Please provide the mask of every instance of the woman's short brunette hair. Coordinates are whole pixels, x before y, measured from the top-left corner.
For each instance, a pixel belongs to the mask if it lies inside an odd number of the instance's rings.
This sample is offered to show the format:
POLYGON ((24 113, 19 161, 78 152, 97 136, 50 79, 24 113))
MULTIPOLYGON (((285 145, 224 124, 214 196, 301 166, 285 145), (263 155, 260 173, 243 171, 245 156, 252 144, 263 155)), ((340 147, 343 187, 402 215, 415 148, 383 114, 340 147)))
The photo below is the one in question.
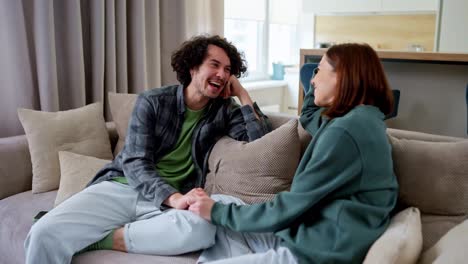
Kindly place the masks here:
POLYGON ((208 45, 214 45, 223 49, 226 53, 230 60, 231 65, 231 69, 230 73, 238 78, 240 78, 247 70, 247 68, 243 53, 239 52, 235 46, 224 38, 217 35, 212 36, 204 35, 200 35, 191 38, 191 39, 182 43, 179 49, 173 52, 171 58, 171 64, 174 71, 176 72, 178 81, 185 87, 189 85, 192 79, 191 78, 190 70, 197 68, 202 64, 207 55, 208 45))
POLYGON ((367 44, 348 43, 331 46, 326 53, 327 61, 334 69, 337 74, 337 94, 332 104, 323 114, 331 118, 342 116, 347 113, 353 108, 361 104, 376 106, 386 115, 392 112, 393 108, 393 94, 389 86, 381 63, 375 51, 367 44))

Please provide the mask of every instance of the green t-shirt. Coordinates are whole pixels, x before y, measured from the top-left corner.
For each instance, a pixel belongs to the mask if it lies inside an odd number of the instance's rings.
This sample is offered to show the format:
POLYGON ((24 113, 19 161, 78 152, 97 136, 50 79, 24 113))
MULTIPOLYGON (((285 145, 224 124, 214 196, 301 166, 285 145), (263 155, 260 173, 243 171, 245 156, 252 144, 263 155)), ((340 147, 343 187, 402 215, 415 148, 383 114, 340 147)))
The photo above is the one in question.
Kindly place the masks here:
MULTIPOLYGON (((160 176, 165 179, 168 184, 179 190, 184 180, 193 172, 194 168, 191 152, 191 142, 193 131, 204 112, 204 109, 198 110, 193 110, 186 108, 184 121, 180 135, 174 149, 163 157, 161 159, 156 165, 156 169, 160 176)), ((124 184, 128 184, 126 177, 117 177, 112 180, 124 184)))
POLYGON ((168 184, 179 190, 183 183, 194 170, 194 164, 192 158, 192 151, 191 153, 192 142, 191 142, 193 131, 204 113, 204 109, 195 111, 188 108, 186 108, 184 121, 180 135, 174 149, 163 157, 156 165, 156 169, 160 176, 165 179, 168 184))

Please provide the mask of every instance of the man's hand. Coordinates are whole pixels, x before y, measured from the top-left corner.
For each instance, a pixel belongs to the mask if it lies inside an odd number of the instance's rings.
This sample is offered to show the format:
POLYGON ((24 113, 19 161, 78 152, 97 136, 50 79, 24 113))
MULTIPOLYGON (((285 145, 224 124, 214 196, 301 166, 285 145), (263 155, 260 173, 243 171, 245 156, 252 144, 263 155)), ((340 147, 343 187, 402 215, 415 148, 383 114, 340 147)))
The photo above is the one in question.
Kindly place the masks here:
POLYGON ((200 216, 206 220, 211 222, 211 211, 215 201, 210 198, 211 197, 205 196, 198 196, 190 199, 189 202, 190 203, 189 210, 200 216))
POLYGON ((244 87, 240 84, 239 80, 233 75, 231 75, 227 83, 225 89, 224 87, 223 96, 225 98, 227 98, 231 96, 237 96, 239 99, 240 100, 242 96, 246 96, 243 94, 248 94, 244 87))
POLYGON ((174 208, 183 210, 188 209, 189 205, 189 200, 194 199, 197 197, 204 197, 204 196, 208 197, 208 196, 205 191, 201 188, 195 188, 190 191, 184 195, 180 193, 175 193, 168 197, 163 203, 166 205, 174 208))
MULTIPOLYGON (((253 102, 249 94, 246 89, 242 86, 238 79, 233 75, 231 75, 222 93, 223 98, 227 98, 231 96, 237 96, 242 106, 243 105, 250 105, 253 109, 253 102)), ((259 119, 259 117, 255 111, 254 111, 256 118, 259 119)))

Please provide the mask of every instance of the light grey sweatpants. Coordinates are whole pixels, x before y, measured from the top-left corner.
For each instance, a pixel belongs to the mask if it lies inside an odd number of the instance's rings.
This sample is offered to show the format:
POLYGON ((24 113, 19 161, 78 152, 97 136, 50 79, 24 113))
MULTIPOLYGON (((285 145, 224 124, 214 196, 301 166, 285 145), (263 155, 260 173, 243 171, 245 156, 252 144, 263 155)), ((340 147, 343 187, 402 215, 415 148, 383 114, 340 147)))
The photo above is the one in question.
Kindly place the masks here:
MULTIPOLYGON (((297 259, 289 249, 280 245, 281 239, 272 233, 239 232, 233 231, 223 227, 218 227, 216 233, 215 246, 204 250, 196 263, 225 264, 262 264, 266 263, 271 264, 297 264, 297 259)), ((212 195, 211 198, 216 201, 225 204, 233 203, 239 205, 246 204, 236 197, 225 195, 212 195)))
POLYGON ((112 230, 124 226, 124 233, 127 250, 132 253, 137 253, 159 255, 176 255, 207 248, 213 245, 216 231, 216 227, 190 211, 172 209, 162 212, 154 205, 129 186, 118 182, 106 181, 91 186, 68 199, 48 213, 33 225, 25 241, 26 263, 46 263, 50 264, 59 263, 70 263, 74 254, 89 245, 104 238, 112 230))

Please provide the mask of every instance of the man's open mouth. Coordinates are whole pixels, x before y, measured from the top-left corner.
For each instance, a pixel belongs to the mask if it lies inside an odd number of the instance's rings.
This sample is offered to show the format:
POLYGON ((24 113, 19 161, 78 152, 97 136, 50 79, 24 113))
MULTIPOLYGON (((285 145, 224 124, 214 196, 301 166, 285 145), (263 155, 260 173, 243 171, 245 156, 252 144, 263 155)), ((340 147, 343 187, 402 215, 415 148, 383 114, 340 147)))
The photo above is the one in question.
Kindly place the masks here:
POLYGON ((213 86, 217 88, 218 89, 222 87, 223 84, 220 80, 219 82, 215 81, 209 81, 208 83, 213 86))

